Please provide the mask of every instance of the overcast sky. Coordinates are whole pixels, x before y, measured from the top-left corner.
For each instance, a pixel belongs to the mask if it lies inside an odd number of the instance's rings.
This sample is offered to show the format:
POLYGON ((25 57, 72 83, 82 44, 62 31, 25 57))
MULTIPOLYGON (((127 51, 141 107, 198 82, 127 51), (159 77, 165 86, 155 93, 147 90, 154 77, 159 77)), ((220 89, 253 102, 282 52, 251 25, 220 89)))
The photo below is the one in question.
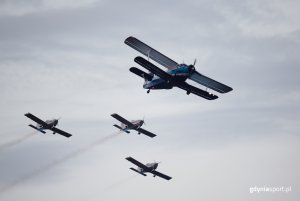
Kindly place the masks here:
MULTIPOLYGON (((220 1, 216 0, 158 1, 144 1, 72 0, 0 0, 0 7, 0 180, 0 200, 10 201, 25 200, 70 200, 74 201, 87 200, 93 201, 104 200, 172 200, 177 201, 222 200, 273 200, 299 200, 300 194, 300 135, 300 57, 300 2, 295 0, 282 1, 278 0, 220 1), (190 64, 197 58, 196 70, 232 87, 233 91, 227 94, 217 94, 220 99, 209 101, 192 94, 188 96, 180 89, 152 91, 148 95, 142 87, 143 80, 127 70, 132 66, 137 66, 133 59, 140 54, 123 43, 131 34, 179 63, 183 62, 190 64), (116 112, 129 119, 141 119, 145 117, 146 129, 158 135, 153 139, 133 132, 129 135, 119 134, 112 125, 118 122, 109 115, 116 112), (61 117, 58 127, 74 135, 69 139, 49 133, 45 135, 35 133, 27 125, 32 122, 23 115, 30 112, 45 120, 61 117), (173 177, 169 182, 153 176, 143 177, 129 170, 133 165, 124 159, 129 155, 143 162, 163 161, 159 165, 158 170, 173 177), (249 187, 292 187, 292 193, 249 193, 249 187)), ((188 82, 202 88, 197 83, 188 82)))

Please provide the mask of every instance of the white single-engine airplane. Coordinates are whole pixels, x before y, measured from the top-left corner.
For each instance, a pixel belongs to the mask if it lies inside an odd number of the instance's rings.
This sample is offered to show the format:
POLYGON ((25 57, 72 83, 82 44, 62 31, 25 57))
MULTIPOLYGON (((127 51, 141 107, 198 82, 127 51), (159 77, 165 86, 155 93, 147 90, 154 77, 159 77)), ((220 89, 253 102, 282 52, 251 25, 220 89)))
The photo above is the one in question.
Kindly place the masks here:
POLYGON ((44 134, 47 132, 43 131, 47 129, 53 131, 53 134, 57 133, 66 137, 71 137, 72 135, 55 127, 58 123, 58 119, 48 120, 44 121, 35 116, 30 113, 27 113, 24 115, 37 123, 37 125, 35 126, 31 124, 29 124, 29 126, 40 132, 44 134))
POLYGON ((131 36, 127 38, 124 42, 131 47, 144 55, 148 57, 148 60, 138 56, 133 60, 137 63, 149 71, 149 74, 135 67, 131 67, 130 70, 133 73, 145 79, 145 81, 142 88, 148 89, 147 94, 150 90, 159 89, 172 89, 173 87, 177 87, 182 89, 186 91, 188 95, 191 93, 202 97, 209 100, 213 100, 218 98, 218 96, 189 84, 185 80, 190 79, 204 86, 220 93, 225 93, 229 92, 233 89, 226 85, 212 79, 197 72, 195 68, 196 60, 190 65, 183 64, 179 64, 161 53, 154 49, 137 39, 131 36), (149 62, 149 58, 153 60, 160 64, 168 69, 166 72, 155 65, 149 62))
POLYGON ((152 163, 148 163, 145 165, 143 164, 131 157, 127 157, 126 160, 127 160, 134 164, 138 166, 138 168, 137 169, 131 168, 130 169, 144 176, 148 176, 144 173, 146 173, 148 172, 153 174, 153 177, 158 176, 167 180, 169 180, 173 178, 169 176, 168 176, 157 171, 156 170, 158 166, 159 163, 156 162, 152 163))
POLYGON ((142 125, 145 124, 144 120, 137 120, 131 121, 131 122, 127 120, 119 115, 115 113, 110 115, 116 119, 121 122, 121 124, 120 126, 115 124, 112 126, 114 126, 124 132, 129 133, 131 132, 128 130, 134 130, 138 131, 138 134, 142 133, 150 137, 155 137, 156 135, 148 131, 141 128, 142 125))

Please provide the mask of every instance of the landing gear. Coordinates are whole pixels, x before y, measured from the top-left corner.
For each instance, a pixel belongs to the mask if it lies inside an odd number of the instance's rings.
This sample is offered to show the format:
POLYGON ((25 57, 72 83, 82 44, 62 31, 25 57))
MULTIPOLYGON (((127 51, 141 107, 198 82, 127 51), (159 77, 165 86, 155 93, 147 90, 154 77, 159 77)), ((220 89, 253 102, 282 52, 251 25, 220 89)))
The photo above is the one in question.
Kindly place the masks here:
POLYGON ((148 89, 147 91, 148 95, 150 93, 150 89, 148 89))
POLYGON ((187 91, 187 95, 191 94, 190 93, 190 91, 187 91))

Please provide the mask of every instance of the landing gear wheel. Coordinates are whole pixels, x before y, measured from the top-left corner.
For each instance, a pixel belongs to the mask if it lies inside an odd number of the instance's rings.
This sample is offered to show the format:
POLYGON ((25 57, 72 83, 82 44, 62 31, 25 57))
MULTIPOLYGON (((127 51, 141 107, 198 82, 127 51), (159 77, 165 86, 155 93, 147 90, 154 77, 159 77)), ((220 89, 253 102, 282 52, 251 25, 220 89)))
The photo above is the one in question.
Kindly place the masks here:
POLYGON ((190 93, 190 91, 187 91, 187 95, 191 94, 190 93))
POLYGON ((148 89, 147 91, 148 95, 150 93, 150 89, 148 89))

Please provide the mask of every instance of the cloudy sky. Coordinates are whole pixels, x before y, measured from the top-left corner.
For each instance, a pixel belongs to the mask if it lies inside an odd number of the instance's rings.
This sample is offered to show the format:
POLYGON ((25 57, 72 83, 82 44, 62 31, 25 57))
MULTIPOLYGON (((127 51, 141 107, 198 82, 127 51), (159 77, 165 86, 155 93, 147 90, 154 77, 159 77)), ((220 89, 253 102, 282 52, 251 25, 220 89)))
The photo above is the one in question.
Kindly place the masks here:
POLYGON ((300 194, 300 135, 300 57, 300 2, 295 0, 282 1, 278 0, 226 1, 222 0, 157 1, 74 0, 1 0, 0 5, 0 162, 0 200, 12 201, 21 200, 91 200, 172 200, 177 201, 185 199, 193 201, 204 200, 299 200, 300 194), (177 89, 146 92, 142 87, 143 80, 128 71, 129 67, 136 65, 132 59, 140 54, 123 43, 131 34, 178 62, 192 63, 197 57, 197 71, 233 87, 233 91, 227 94, 218 94, 220 99, 209 101, 177 89), (145 128, 157 134, 153 139, 133 133, 129 135, 119 134, 112 125, 117 122, 109 115, 116 112, 129 119, 145 118, 147 124, 145 128), (42 135, 35 133, 27 125, 32 122, 23 115, 29 111, 43 119, 60 118, 59 128, 74 134, 70 139, 57 135, 42 135), (143 162, 163 161, 157 169, 173 177, 171 181, 150 177, 142 177, 129 170, 132 165, 125 158, 130 155, 143 162), (288 193, 249 193, 249 187, 291 187, 292 191, 288 193))

